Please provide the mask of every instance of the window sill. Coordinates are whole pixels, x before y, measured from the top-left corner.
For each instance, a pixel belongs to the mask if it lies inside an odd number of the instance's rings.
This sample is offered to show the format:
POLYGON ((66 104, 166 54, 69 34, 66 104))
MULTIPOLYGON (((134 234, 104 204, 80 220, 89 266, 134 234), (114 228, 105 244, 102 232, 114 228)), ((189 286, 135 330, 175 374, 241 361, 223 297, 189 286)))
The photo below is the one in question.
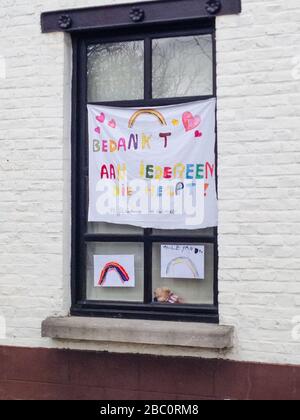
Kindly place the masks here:
POLYGON ((224 326, 212 324, 189 323, 177 322, 164 322, 122 319, 100 318, 70 317, 51 317, 42 322, 42 337, 46 337, 58 340, 87 341, 91 342, 135 344, 142 345, 160 346, 183 347, 201 349, 226 350, 233 347, 233 340, 234 328, 229 326, 224 326))

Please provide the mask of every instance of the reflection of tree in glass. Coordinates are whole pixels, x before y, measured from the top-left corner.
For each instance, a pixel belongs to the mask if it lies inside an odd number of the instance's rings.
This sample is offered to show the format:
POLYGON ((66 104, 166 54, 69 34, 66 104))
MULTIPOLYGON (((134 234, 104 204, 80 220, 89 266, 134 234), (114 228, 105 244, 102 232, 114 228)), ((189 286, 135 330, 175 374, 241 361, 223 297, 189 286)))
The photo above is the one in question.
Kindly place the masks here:
POLYGON ((207 95, 212 93, 212 40, 211 36, 196 36, 192 37, 187 37, 160 39, 153 41, 153 91, 154 97, 175 97, 186 96, 207 95))
MULTIPOLYGON (((212 94, 212 39, 210 35, 199 36, 159 39, 153 41, 153 97, 174 97, 204 95, 212 94)), ((88 46, 88 99, 90 102, 139 99, 143 99, 143 76, 144 50, 142 41, 116 43, 96 44, 88 46)))
POLYGON ((144 51, 142 42, 126 42, 122 43, 97 44, 88 46, 88 99, 90 102, 119 100, 130 99, 139 99, 143 98, 143 67, 144 51))

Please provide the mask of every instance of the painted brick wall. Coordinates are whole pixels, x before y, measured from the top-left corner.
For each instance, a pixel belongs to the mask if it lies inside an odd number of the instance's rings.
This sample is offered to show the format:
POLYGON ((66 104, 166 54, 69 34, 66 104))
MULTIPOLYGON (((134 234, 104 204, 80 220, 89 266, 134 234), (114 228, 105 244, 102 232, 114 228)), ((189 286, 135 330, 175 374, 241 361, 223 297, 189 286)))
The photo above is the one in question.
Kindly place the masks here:
MULTIPOLYGON (((219 135, 220 251, 220 304, 221 322, 236 326, 236 346, 230 354, 198 353, 206 357, 220 357, 242 360, 300 364, 300 342, 292 338, 293 318, 300 315, 300 213, 299 209, 300 187, 300 8, 298 0, 291 0, 287 3, 277 0, 243 0, 243 15, 217 18, 218 106, 219 135)), ((14 0, 1 0, 0 17, 0 311, 7 326, 7 338, 0 341, 2 345, 45 347, 65 347, 129 351, 127 346, 112 347, 108 345, 56 343, 40 338, 40 322, 49 315, 67 315, 69 306, 70 216, 70 61, 71 53, 69 37, 61 34, 42 35, 40 31, 40 15, 42 11, 81 6, 112 4, 121 1, 71 0, 14 0)), ((170 354, 169 350, 161 348, 157 353, 170 354)), ((147 348, 129 349, 147 353, 147 348)))
POLYGON ((292 1, 286 3, 276 0, 256 1, 243 1, 243 14, 239 17, 222 18, 217 21, 218 55, 220 191, 220 286, 221 318, 223 322, 236 325, 238 333, 237 357, 263 361, 270 360, 278 362, 300 363, 300 344, 291 338, 292 319, 300 313, 299 301, 300 285, 300 213, 299 209, 300 187, 300 144, 299 140, 300 124, 300 80, 296 66, 296 60, 300 60, 300 2, 292 1))

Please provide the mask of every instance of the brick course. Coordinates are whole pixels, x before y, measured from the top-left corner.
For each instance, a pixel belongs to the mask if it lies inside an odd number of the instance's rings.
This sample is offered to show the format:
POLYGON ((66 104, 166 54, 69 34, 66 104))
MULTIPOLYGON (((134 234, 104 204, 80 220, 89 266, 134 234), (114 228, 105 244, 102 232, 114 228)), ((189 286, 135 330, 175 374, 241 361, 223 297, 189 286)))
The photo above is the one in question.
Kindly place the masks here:
POLYGON ((189 358, 177 358, 136 355, 118 355, 114 354, 51 349, 0 347, 0 358, 5 364, 0 363, 0 399, 67 400, 168 400, 218 400, 222 399, 243 400, 298 400, 300 396, 300 367, 284 366, 237 362, 222 360, 209 360, 189 358))

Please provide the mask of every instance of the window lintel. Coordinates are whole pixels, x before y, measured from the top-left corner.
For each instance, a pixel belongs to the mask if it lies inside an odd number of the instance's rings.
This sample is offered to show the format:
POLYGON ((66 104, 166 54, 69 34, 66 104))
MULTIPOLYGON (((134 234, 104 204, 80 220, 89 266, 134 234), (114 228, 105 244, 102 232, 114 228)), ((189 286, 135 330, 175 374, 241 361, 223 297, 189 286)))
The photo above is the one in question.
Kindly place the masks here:
POLYGON ((74 9, 46 12, 41 15, 41 25, 43 33, 56 32, 78 32, 109 28, 122 28, 138 26, 147 24, 170 23, 175 21, 188 22, 197 19, 206 18, 223 15, 236 14, 241 13, 241 0, 162 0, 156 1, 126 4, 74 9))

